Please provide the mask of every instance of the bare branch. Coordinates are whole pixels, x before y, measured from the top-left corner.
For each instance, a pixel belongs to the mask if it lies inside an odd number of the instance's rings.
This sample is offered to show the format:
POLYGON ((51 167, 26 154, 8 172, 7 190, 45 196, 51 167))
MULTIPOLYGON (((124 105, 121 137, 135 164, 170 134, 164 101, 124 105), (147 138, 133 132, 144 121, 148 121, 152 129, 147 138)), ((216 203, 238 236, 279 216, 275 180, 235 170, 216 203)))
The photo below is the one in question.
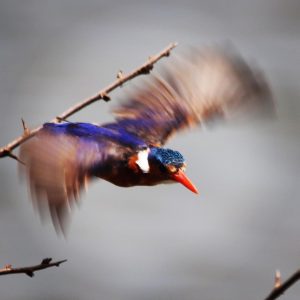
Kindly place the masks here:
POLYGON ((264 299, 267 300, 273 300, 278 298, 279 297, 294 284, 299 280, 300 280, 300 270, 298 270, 289 278, 286 281, 282 282, 281 281, 281 276, 279 272, 276 272, 275 278, 275 282, 274 287, 270 294, 264 299))
MULTIPOLYGON (((171 50, 177 46, 177 43, 172 43, 167 47, 157 54, 151 57, 141 66, 131 72, 127 74, 123 74, 121 71, 118 73, 117 80, 112 83, 100 91, 95 95, 80 102, 68 109, 64 112, 50 121, 58 123, 65 120, 69 117, 82 109, 87 106, 98 100, 110 101, 109 93, 118 87, 122 86, 126 82, 140 75, 147 74, 152 70, 155 63, 162 58, 170 55, 171 50)), ((29 131, 24 122, 23 123, 24 134, 0 149, 0 158, 5 157, 11 157, 19 161, 19 159, 11 152, 16 148, 27 140, 35 135, 42 127, 42 126, 29 131)))
POLYGON ((16 268, 12 268, 12 266, 10 265, 6 265, 5 268, 1 269, 0 270, 0 275, 4 275, 15 274, 23 273, 30 277, 32 277, 34 276, 34 272, 37 271, 55 266, 58 267, 63 263, 67 261, 67 259, 54 262, 50 262, 52 261, 52 258, 44 258, 40 264, 26 267, 16 268))

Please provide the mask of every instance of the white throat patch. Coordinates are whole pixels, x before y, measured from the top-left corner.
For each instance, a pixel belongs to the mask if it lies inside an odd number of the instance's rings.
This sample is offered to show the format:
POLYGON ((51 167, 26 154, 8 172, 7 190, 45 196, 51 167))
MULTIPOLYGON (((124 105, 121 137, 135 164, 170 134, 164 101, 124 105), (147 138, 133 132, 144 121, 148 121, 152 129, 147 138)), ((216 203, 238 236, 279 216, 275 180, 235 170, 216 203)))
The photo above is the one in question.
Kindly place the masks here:
POLYGON ((140 151, 139 150, 137 157, 139 158, 136 161, 136 163, 142 171, 144 173, 149 173, 150 169, 149 163, 148 160, 148 155, 150 151, 149 147, 148 149, 140 151))

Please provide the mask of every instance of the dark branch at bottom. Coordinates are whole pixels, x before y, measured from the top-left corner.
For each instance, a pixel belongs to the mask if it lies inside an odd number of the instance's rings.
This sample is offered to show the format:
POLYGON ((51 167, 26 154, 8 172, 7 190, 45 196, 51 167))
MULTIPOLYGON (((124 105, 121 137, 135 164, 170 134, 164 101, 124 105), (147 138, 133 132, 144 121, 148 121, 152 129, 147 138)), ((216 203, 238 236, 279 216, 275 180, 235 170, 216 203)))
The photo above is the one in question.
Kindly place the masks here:
POLYGON ((56 266, 57 267, 61 266, 59 265, 67 261, 66 259, 54 262, 50 262, 52 261, 52 258, 44 258, 40 264, 31 266, 18 268, 14 268, 10 265, 5 266, 5 268, 1 269, 0 270, 0 275, 4 275, 15 274, 23 273, 29 276, 29 277, 33 277, 34 276, 34 272, 56 266))
POLYGON ((276 286, 276 279, 275 282, 275 286, 271 292, 265 299, 266 300, 273 300, 278 298, 279 297, 294 284, 299 280, 300 280, 300 269, 299 269, 290 277, 285 281, 276 286))

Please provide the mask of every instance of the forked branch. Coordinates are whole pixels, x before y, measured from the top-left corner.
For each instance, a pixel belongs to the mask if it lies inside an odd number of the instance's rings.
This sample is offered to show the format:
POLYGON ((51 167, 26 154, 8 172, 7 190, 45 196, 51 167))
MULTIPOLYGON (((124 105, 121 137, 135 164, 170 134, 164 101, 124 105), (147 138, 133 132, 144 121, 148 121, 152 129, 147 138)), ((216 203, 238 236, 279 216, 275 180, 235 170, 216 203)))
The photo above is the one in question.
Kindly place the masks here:
POLYGON ((5 268, 1 269, 0 270, 0 275, 18 274, 22 273, 28 275, 26 276, 32 277, 34 276, 34 272, 37 271, 44 269, 45 269, 56 266, 57 267, 61 266, 59 265, 67 261, 67 259, 54 262, 50 262, 52 261, 52 258, 44 258, 40 264, 31 266, 18 268, 14 268, 10 265, 5 266, 5 268))
MULTIPOLYGON (((117 79, 112 83, 106 87, 101 90, 95 95, 82 101, 71 107, 64 112, 54 118, 51 122, 56 122, 58 123, 65 120, 69 117, 82 109, 87 106, 98 100, 110 101, 109 93, 115 89, 121 86, 128 81, 140 75, 147 74, 153 69, 154 64, 162 58, 169 56, 172 49, 176 47, 177 43, 172 43, 156 55, 152 56, 141 66, 131 72, 127 74, 123 74, 120 70, 117 75, 117 79)), ((35 135, 42 127, 42 125, 34 129, 29 130, 22 119, 23 124, 24 134, 20 136, 0 149, 0 158, 5 157, 10 157, 15 159, 19 161, 18 157, 12 153, 12 151, 27 140, 35 135)))

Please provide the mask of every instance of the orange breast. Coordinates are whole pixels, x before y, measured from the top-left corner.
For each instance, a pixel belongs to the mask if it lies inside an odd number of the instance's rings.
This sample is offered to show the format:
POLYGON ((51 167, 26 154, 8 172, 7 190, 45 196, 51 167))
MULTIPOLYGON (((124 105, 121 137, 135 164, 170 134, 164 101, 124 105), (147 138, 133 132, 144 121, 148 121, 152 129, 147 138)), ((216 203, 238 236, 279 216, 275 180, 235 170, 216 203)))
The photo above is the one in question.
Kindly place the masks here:
POLYGON ((138 165, 137 166, 136 162, 138 158, 137 154, 135 154, 131 156, 128 161, 128 167, 132 170, 137 173, 140 171, 138 165))

